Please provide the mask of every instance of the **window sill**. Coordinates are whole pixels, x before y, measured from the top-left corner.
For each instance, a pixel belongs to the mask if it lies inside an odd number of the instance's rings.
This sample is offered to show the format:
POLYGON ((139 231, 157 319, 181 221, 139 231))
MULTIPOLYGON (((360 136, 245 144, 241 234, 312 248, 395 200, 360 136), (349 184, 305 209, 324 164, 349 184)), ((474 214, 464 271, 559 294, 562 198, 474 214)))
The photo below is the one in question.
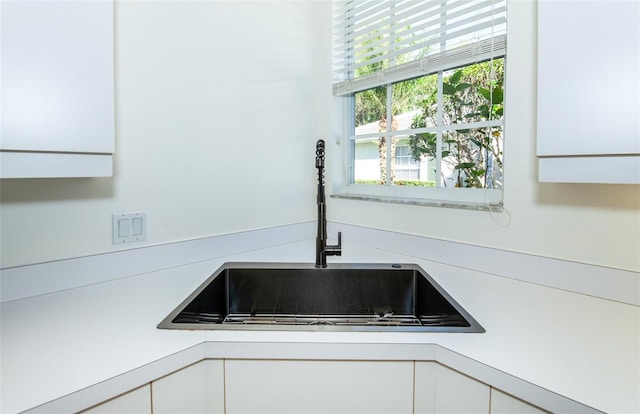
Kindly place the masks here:
POLYGON ((479 211, 496 212, 502 212, 504 209, 502 202, 485 203, 477 202, 446 200, 437 200, 414 198, 397 197, 347 193, 338 193, 329 195, 333 198, 357 200, 366 201, 410 205, 432 207, 453 208, 479 211))

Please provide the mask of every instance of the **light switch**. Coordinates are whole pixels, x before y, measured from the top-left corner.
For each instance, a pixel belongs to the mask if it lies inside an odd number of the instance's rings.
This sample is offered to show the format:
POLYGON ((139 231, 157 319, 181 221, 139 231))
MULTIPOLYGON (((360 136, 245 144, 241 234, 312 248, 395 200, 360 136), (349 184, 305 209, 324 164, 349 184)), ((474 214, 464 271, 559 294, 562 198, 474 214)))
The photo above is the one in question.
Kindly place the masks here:
POLYGON ((122 238, 130 236, 129 235, 130 220, 127 218, 122 218, 118 220, 118 237, 122 238))
POLYGON ((147 225, 146 218, 146 213, 121 213, 112 215, 112 244, 119 244, 146 240, 146 229, 147 225))
POLYGON ((143 231, 143 219, 140 217, 136 217, 132 218, 132 236, 138 236, 142 235, 143 231))

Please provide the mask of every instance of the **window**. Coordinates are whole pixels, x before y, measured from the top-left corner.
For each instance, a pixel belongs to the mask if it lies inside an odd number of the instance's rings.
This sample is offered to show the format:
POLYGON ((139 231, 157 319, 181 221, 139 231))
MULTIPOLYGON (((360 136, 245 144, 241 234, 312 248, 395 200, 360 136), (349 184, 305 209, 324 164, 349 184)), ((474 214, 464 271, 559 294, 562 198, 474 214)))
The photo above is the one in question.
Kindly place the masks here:
POLYGON ((397 144, 395 154, 395 182, 410 181, 420 183, 424 181, 429 182, 428 180, 420 180, 420 168, 421 164, 420 160, 416 160, 412 155, 411 150, 408 145, 401 145, 397 144))
POLYGON ((428 0, 388 1, 344 0, 336 3, 335 50, 336 79, 333 93, 345 101, 344 128, 348 154, 346 185, 341 197, 376 196, 383 201, 407 202, 434 205, 434 200, 447 200, 446 205, 486 209, 488 205, 502 205, 503 160, 504 89, 506 0, 428 0))

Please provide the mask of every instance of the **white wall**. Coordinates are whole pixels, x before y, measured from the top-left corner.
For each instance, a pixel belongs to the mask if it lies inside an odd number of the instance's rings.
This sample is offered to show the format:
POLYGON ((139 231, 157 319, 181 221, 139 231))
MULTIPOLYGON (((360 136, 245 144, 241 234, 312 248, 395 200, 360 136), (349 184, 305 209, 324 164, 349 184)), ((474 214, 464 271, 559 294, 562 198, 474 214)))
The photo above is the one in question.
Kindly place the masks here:
POLYGON ((326 33, 331 17, 331 2, 138 1, 128 0, 115 3, 116 145, 113 179, 2 179, 0 215, 1 237, 0 268, 26 264, 312 220, 315 216, 315 141, 327 132, 330 65, 330 38, 326 33), (111 213, 147 211, 149 224, 146 242, 116 246, 111 245, 111 213))
MULTIPOLYGON (((485 212, 387 204, 331 198, 328 208, 328 218, 334 221, 455 241, 629 270, 640 271, 640 185, 546 184, 537 183, 536 138, 536 108, 537 4, 532 1, 508 1, 508 56, 506 78, 505 174, 504 204, 508 212, 491 215, 485 212)), ((332 172, 335 182, 344 173, 337 167, 332 172)), ((330 149, 337 157, 342 150, 334 144, 330 149)), ((343 234, 343 240, 348 240, 349 234, 343 234)))
MULTIPOLYGON (((330 134, 330 2, 178 2, 133 0, 116 2, 116 152, 115 177, 106 179, 1 180, 1 267, 25 264, 311 220, 315 219, 315 172, 313 158, 315 140, 330 134), (149 222, 148 241, 119 247, 111 246, 111 212, 147 211, 149 222), (252 46, 246 41, 255 34, 260 42, 252 46)), ((637 271, 640 265, 640 186, 608 185, 543 184, 537 183, 536 148, 536 7, 534 1, 509 2, 509 55, 507 71, 507 104, 505 140, 505 205, 509 213, 490 214, 481 212, 328 199, 328 218, 333 221, 637 271)), ((328 139, 327 182, 341 178, 342 148, 328 139)))

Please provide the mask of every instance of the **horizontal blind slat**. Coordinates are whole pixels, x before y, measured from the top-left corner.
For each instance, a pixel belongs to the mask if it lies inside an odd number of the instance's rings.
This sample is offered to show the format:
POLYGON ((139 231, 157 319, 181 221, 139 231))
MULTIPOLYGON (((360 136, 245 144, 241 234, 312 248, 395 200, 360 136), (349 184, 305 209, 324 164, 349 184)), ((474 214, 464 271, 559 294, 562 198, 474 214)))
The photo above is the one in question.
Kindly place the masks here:
POLYGON ((423 59, 409 62, 402 65, 387 69, 378 74, 351 79, 335 83, 333 88, 335 96, 342 96, 372 88, 385 84, 397 82, 453 68, 484 61, 494 58, 500 58, 506 54, 506 36, 502 35, 492 39, 488 39, 451 50, 429 56, 423 59))
POLYGON ((344 20, 334 24, 334 34, 341 35, 348 34, 354 28, 344 27, 344 25, 351 26, 352 22, 357 22, 357 27, 361 27, 371 22, 376 20, 374 14, 378 13, 377 18, 385 19, 386 13, 381 13, 391 8, 394 4, 394 0, 389 0, 385 1, 381 1, 377 2, 370 8, 364 11, 355 8, 348 10, 344 16, 344 20))
MULTIPOLYGON (((383 21, 373 26, 365 28, 367 33, 358 38, 360 45, 355 49, 374 48, 386 40, 384 36, 393 32, 396 36, 406 35, 418 32, 421 28, 440 23, 441 25, 444 21, 441 16, 432 20, 427 20, 423 22, 416 27, 408 27, 411 23, 418 22, 423 18, 428 19, 435 16, 440 16, 439 10, 437 14, 433 12, 424 14, 408 14, 405 16, 413 16, 409 21, 398 21, 396 25, 389 25, 389 21, 383 21), (364 43, 375 37, 382 37, 382 39, 372 43, 364 43)), ((354 32, 344 37, 344 43, 354 41, 359 34, 354 32)))
MULTIPOLYGON (((386 25, 390 27, 406 26, 418 21, 423 17, 425 21, 434 16, 439 16, 441 17, 432 23, 442 25, 442 30, 446 32, 446 21, 466 15, 478 15, 492 9, 493 0, 485 0, 476 4, 470 3, 463 7, 450 13, 450 8, 437 7, 434 9, 430 7, 421 8, 419 4, 408 8, 397 7, 388 10, 394 10, 393 20, 387 16, 384 20, 382 26, 386 25)), ((372 32, 381 27, 380 23, 373 26, 369 26, 369 21, 365 22, 349 17, 348 24, 346 21, 342 23, 348 25, 343 30, 335 30, 334 35, 341 37, 340 43, 344 43, 362 36, 362 33, 372 32)), ((404 30, 418 32, 419 29, 409 26, 404 30)), ((381 9, 388 9, 385 5, 390 3, 385 3, 381 9)), ((378 18, 372 21, 381 20, 379 15, 378 18)), ((424 22, 420 23, 424 26, 424 22)), ((366 38, 360 40, 364 41, 366 38)))
MULTIPOLYGON (((376 63, 382 62, 386 60, 390 59, 433 45, 437 44, 443 41, 456 39, 463 35, 485 28, 491 27, 491 23, 485 23, 477 26, 464 28, 456 32, 454 32, 436 39, 426 40, 422 43, 407 47, 403 49, 385 54, 381 56, 359 62, 360 63, 351 62, 346 65, 345 70, 349 71, 376 63)), ((448 50, 452 50, 455 48, 450 48, 448 50)), ((426 55, 427 58, 430 55, 426 55)))
MULTIPOLYGON (((491 17, 494 13, 491 11, 487 11, 477 16, 466 17, 464 20, 459 20, 447 26, 447 33, 466 24, 471 24, 475 21, 480 21, 484 18, 491 17)), ((371 47, 383 42, 388 42, 388 39, 382 39, 369 45, 357 47, 350 51, 351 54, 365 60, 370 56, 380 53, 380 50, 372 50, 366 55, 357 55, 363 50, 367 50, 366 48, 371 47)), ((501 17, 494 21, 485 21, 483 25, 478 25, 475 29, 455 32, 461 36, 493 26, 498 26, 505 23, 505 19, 501 17)), ((437 38, 430 42, 424 45, 436 44, 443 40, 448 40, 456 38, 450 32, 448 35, 437 38)), ((396 50, 403 45, 412 42, 417 41, 413 38, 406 38, 399 42, 394 42, 393 45, 396 50)), ((439 28, 434 28, 423 33, 423 39, 428 39, 430 35, 435 35, 441 32, 439 28)), ((384 50, 385 54, 389 54, 391 50, 384 50)), ((421 25, 416 28, 421 29, 426 26, 421 25)), ((344 53, 335 57, 342 57, 344 53)), ((365 64, 373 63, 366 61, 365 64)), ((504 32, 504 29, 499 31, 504 32)))
MULTIPOLYGON (((465 61, 469 60, 467 46, 488 38, 502 36, 506 33, 506 0, 399 0, 372 1, 346 0, 337 5, 334 29, 334 61, 337 82, 348 79, 355 81, 362 77, 376 78, 383 85, 382 77, 376 71, 387 72, 397 65, 405 66, 413 60, 426 59, 443 62, 442 56, 447 56, 447 61, 458 55, 465 61), (365 66, 369 68, 366 75, 357 76, 365 66), (453 51, 461 47, 467 51, 453 51)), ((485 56, 492 55, 485 47, 480 55, 485 56)), ((375 84, 369 78, 356 83, 375 84)), ((504 50, 497 51, 496 55, 504 55, 504 50)))
POLYGON ((384 24, 392 26, 401 21, 404 17, 411 16, 419 16, 426 13, 427 17, 440 14, 442 13, 442 9, 438 6, 435 10, 430 7, 425 7, 423 10, 420 3, 411 7, 405 7, 395 6, 381 8, 380 12, 384 11, 384 15, 380 13, 365 20, 359 20, 356 16, 355 23, 351 28, 343 30, 345 32, 344 37, 345 41, 351 40, 361 36, 363 32, 368 32, 374 30, 379 27, 379 23, 373 26, 370 25, 382 19, 384 24), (393 19, 389 19, 389 13, 393 13, 393 19))

